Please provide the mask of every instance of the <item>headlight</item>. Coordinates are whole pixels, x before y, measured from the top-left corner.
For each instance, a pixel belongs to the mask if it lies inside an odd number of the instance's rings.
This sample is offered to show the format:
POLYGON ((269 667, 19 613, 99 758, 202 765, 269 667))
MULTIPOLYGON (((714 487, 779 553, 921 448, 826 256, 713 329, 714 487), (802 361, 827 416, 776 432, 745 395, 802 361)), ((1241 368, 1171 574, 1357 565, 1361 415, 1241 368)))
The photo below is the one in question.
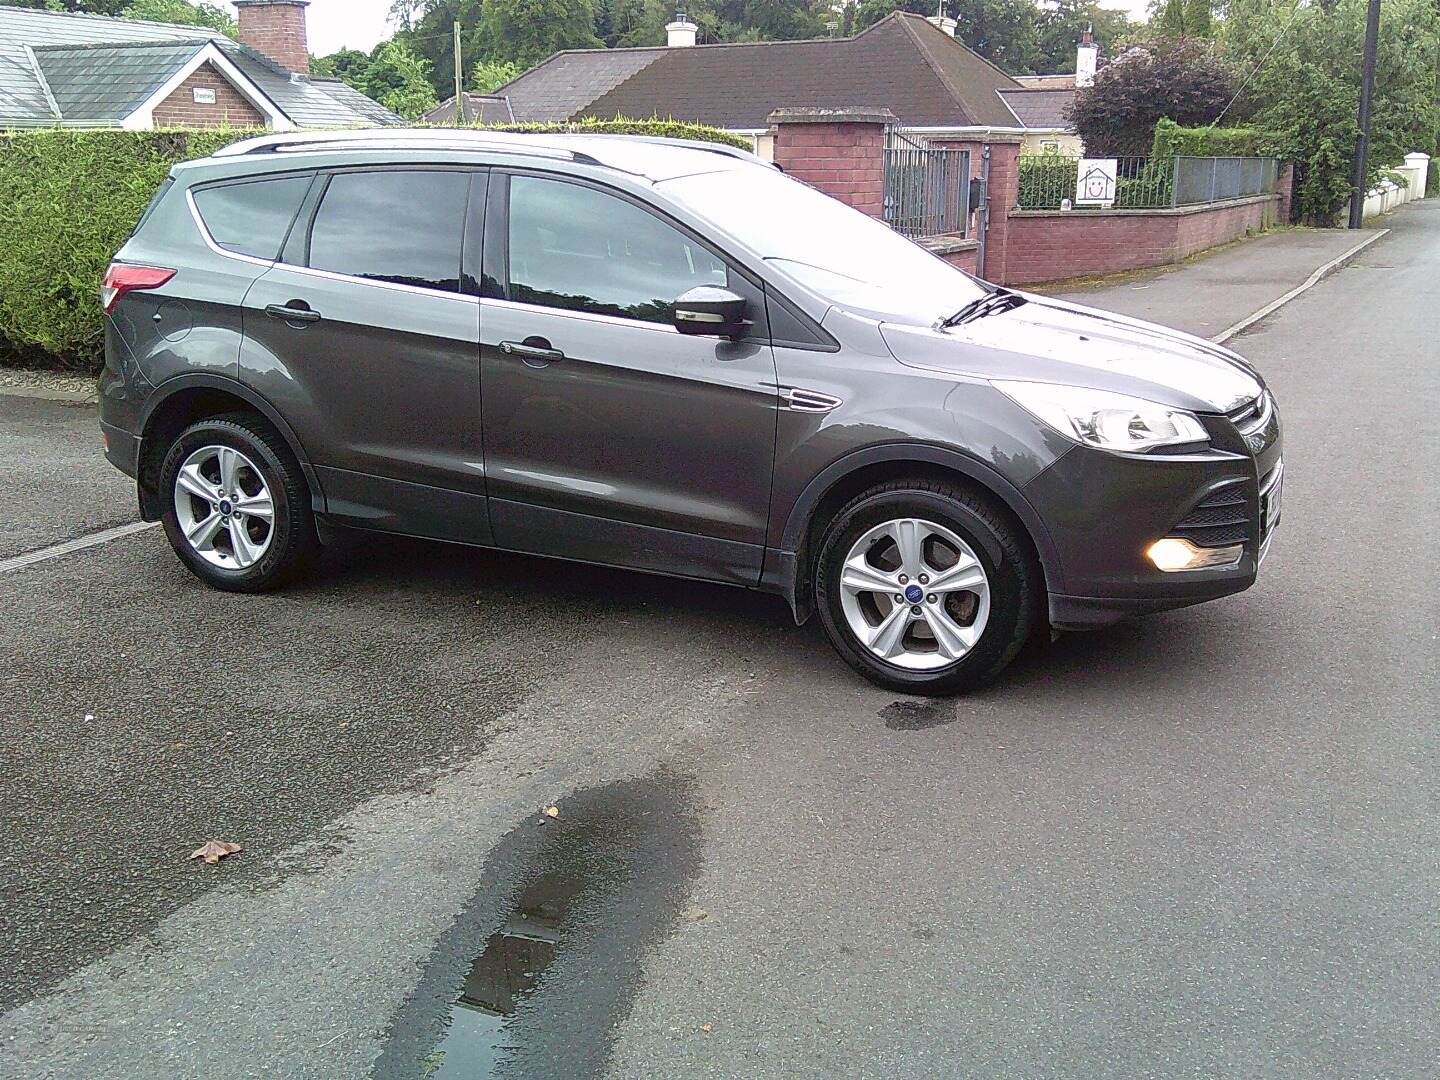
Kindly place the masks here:
POLYGON ((1146 400, 1106 391, 1054 384, 995 380, 994 386, 1062 435, 1086 445, 1119 452, 1142 453, 1160 447, 1179 445, 1208 445, 1208 434, 1196 416, 1189 412, 1146 400))

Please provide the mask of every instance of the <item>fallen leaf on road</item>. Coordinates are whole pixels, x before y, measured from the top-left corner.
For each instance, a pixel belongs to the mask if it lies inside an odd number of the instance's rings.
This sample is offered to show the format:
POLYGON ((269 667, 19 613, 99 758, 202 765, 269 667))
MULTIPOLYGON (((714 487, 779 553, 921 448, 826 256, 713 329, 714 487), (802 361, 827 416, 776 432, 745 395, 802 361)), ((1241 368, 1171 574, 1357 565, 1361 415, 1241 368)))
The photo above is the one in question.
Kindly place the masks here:
POLYGON ((709 912, 698 905, 691 905, 682 912, 684 918, 691 922, 698 922, 703 921, 709 918, 709 912))
POLYGON ((240 845, 216 840, 211 840, 191 854, 190 859, 203 859, 206 864, 213 865, 218 864, 221 859, 244 850, 240 845))
POLYGON ((700 1026, 699 1030, 706 1033, 709 1033, 713 1031, 713 1024, 709 1023, 705 1023, 700 1026))
POLYGON ((558 818, 559 814, 559 810, 557 806, 546 806, 543 812, 547 818, 558 818))

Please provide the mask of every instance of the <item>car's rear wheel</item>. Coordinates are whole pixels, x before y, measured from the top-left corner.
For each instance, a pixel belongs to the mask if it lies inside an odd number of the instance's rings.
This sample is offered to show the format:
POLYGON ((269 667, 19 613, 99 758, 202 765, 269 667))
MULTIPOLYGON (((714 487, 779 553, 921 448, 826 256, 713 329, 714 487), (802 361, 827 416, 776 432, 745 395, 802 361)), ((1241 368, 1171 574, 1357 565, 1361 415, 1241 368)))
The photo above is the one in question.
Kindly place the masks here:
POLYGON ((262 419, 242 413, 198 421, 180 434, 168 450, 160 471, 164 503, 163 524, 171 543, 184 564, 210 586, 227 591, 258 592, 279 586, 305 567, 319 548, 308 488, 302 471, 282 439, 262 419))
POLYGON ((914 694, 941 695, 975 688, 991 680, 1014 659, 1035 628, 1038 575, 1018 528, 983 497, 963 487, 920 479, 890 483, 867 490, 841 509, 824 532, 816 565, 816 603, 829 639, 844 659, 863 675, 886 688, 914 694))

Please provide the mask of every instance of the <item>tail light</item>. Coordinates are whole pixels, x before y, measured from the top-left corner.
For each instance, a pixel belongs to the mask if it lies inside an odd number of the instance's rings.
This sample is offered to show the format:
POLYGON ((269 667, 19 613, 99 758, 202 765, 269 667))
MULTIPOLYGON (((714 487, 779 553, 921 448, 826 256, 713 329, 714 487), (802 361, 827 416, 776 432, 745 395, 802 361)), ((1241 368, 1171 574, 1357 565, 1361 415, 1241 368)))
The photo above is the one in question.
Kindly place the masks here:
POLYGON ((112 313, 119 300, 129 292, 149 290, 161 287, 175 276, 176 270, 115 263, 110 266, 105 276, 101 291, 102 308, 106 314, 112 313))

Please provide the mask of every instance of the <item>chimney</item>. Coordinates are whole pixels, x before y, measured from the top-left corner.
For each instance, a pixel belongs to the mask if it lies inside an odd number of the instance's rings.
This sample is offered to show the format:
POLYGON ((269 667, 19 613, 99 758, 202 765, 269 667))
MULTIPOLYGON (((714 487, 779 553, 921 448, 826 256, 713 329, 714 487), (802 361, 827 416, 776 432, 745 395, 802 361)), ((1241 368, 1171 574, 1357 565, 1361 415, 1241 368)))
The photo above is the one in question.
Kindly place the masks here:
POLYGON ((233 0, 237 10, 240 41, 293 73, 309 76, 310 62, 305 11, 310 0, 233 0))
POLYGON ((666 25, 668 47, 675 48, 681 48, 692 47, 696 45, 698 28, 696 24, 690 21, 683 12, 677 12, 675 20, 666 25))
POLYGON ((927 21, 938 28, 949 36, 954 37, 958 26, 957 20, 946 15, 944 0, 941 0, 935 16, 927 17, 927 21))
POLYGON ((1093 85, 1098 65, 1098 46, 1094 43, 1092 27, 1087 27, 1077 48, 1075 83, 1077 87, 1087 87, 1093 85))

